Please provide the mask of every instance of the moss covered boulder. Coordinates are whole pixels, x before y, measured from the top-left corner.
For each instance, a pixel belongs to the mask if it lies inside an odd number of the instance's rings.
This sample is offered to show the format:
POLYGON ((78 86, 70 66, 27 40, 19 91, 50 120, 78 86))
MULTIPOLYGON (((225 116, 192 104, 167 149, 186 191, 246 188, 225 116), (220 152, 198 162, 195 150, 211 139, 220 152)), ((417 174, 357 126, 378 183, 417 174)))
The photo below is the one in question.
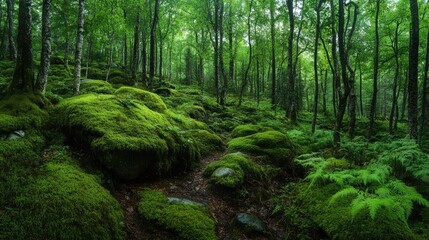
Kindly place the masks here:
POLYGON ((230 188, 236 188, 240 186, 244 183, 246 179, 263 180, 261 181, 267 180, 270 175, 270 172, 274 169, 269 169, 262 166, 254 162, 248 157, 241 153, 232 153, 234 154, 229 154, 221 158, 220 160, 210 163, 205 170, 204 174, 206 177, 210 177, 212 183, 218 186, 230 188))
POLYGON ((239 137, 243 137, 261 132, 272 130, 274 130, 270 128, 256 125, 247 124, 249 125, 242 125, 235 127, 231 133, 231 137, 235 138, 239 137))
POLYGON ((90 93, 109 94, 113 93, 115 91, 111 84, 105 81, 101 80, 84 80, 81 85, 81 94, 90 93))
POLYGON ((215 228, 215 222, 210 215, 207 207, 195 205, 176 203, 175 204, 171 203, 167 197, 161 192, 149 189, 144 189, 140 194, 141 199, 138 208, 139 213, 146 219, 151 221, 163 227, 176 233, 181 239, 196 240, 208 240, 217 239, 215 228))
POLYGON ((268 131, 254 134, 243 137, 239 137, 232 140, 228 143, 228 152, 242 152, 256 156, 267 162, 277 166, 289 168, 292 163, 292 159, 297 155, 299 151, 299 147, 286 135, 280 132, 276 131, 268 131))
POLYGON ((106 168, 110 169, 118 176, 125 179, 135 179, 146 173, 153 173, 160 175, 186 169, 190 167, 199 160, 200 156, 198 145, 195 141, 187 132, 192 129, 202 129, 207 128, 205 124, 174 113, 168 110, 158 95, 135 88, 123 87, 111 95, 97 94, 88 94, 75 97, 62 101, 57 107, 55 113, 57 125, 61 126, 69 141, 74 144, 91 150, 97 158, 106 168))
POLYGON ((188 131, 189 136, 194 139, 200 150, 200 153, 202 157, 207 156, 215 152, 224 151, 225 147, 223 142, 221 138, 217 135, 208 130, 205 130, 199 129, 197 130, 192 130, 188 131))
POLYGON ((111 196, 109 192, 100 185, 99 180, 95 177, 82 172, 78 167, 65 163, 49 163, 44 166, 39 175, 27 186, 22 188, 15 200, 15 203, 18 208, 12 211, 10 221, 5 223, 14 231, 4 233, 7 238, 25 239, 124 239, 125 235, 124 231, 123 214, 118 202, 111 196))

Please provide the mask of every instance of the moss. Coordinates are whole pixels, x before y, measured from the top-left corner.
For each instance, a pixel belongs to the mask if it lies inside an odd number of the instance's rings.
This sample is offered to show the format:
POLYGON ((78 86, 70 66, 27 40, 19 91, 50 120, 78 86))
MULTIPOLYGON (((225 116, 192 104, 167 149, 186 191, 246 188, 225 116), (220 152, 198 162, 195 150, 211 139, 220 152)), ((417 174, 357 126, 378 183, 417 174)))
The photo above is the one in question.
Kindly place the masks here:
POLYGON ((172 94, 172 89, 166 88, 159 88, 154 91, 154 92, 159 95, 165 97, 170 97, 172 94))
POLYGON ((114 90, 111 84, 105 81, 101 80, 89 80, 84 82, 83 82, 81 86, 81 92, 82 94, 89 93, 111 94, 112 92, 113 94, 114 90))
POLYGON ((156 223, 165 228, 176 232, 181 239, 203 240, 217 239, 215 229, 215 221, 210 216, 206 208, 197 206, 178 204, 171 204, 163 193, 149 189, 144 189, 140 194, 141 200, 139 204, 138 211, 143 217, 156 223))
POLYGON ((255 125, 241 125, 237 127, 232 131, 231 136, 232 138, 243 137, 257 133, 272 130, 271 128, 255 125))
POLYGON ((290 140, 288 136, 277 131, 265 131, 267 132, 258 133, 244 137, 235 138, 228 143, 228 152, 242 152, 255 155, 277 166, 286 167, 286 168, 291 167, 292 160, 298 153, 298 146, 290 140))
POLYGON ((165 104, 159 96, 153 93, 139 89, 131 87, 122 87, 115 91, 115 95, 125 100, 127 99, 130 100, 135 100, 139 101, 139 103, 144 105, 153 111, 161 113, 164 113, 167 109, 166 105, 165 104))
POLYGON ((126 179, 134 179, 146 173, 155 173, 160 175, 186 169, 190 167, 200 159, 198 146, 191 137, 185 136, 186 131, 190 130, 189 126, 197 126, 193 120, 184 118, 179 122, 180 117, 169 111, 165 114, 151 110, 149 106, 161 112, 165 106, 158 96, 147 92, 128 88, 122 88, 114 95, 97 95, 91 94, 83 95, 64 100, 57 107, 55 113, 57 125, 63 128, 69 141, 82 147, 91 149, 103 165, 112 170, 119 176, 126 179), (125 98, 124 96, 130 93, 135 95, 125 98), (191 122, 186 124, 181 122, 191 122))
POLYGON ((340 189, 334 184, 330 184, 325 186, 316 188, 309 188, 306 184, 302 188, 299 197, 308 216, 314 221, 333 239, 357 239, 375 239, 379 240, 390 239, 416 239, 416 237, 407 225, 403 222, 397 219, 389 219, 384 211, 379 211, 379 216, 373 221, 369 215, 369 211, 362 211, 353 218, 351 213, 350 204, 351 199, 345 198, 335 204, 328 203, 330 197, 340 189))
POLYGON ((224 144, 221 138, 217 135, 213 133, 206 130, 189 130, 187 134, 192 138, 193 138, 195 142, 198 146, 199 147, 201 156, 207 156, 215 152, 224 150, 224 144))
POLYGON ((64 57, 62 56, 51 56, 50 61, 51 65, 64 65, 65 63, 64 57))
MULTIPOLYGON (((88 78, 91 79, 101 80, 106 78, 106 74, 108 73, 98 68, 93 67, 89 67, 91 68, 88 68, 88 78)), ((82 75, 83 76, 87 75, 86 74, 87 68, 85 67, 81 69, 82 75)))
POLYGON ((294 129, 296 130, 291 130, 287 132, 288 136, 297 144, 303 147, 303 152, 317 152, 325 150, 329 148, 333 147, 333 135, 332 131, 324 130, 316 130, 314 134, 308 131, 294 129))
POLYGON ((70 239, 71 235, 75 239, 124 239, 125 235, 123 229, 123 214, 117 201, 111 196, 109 192, 102 187, 96 177, 83 173, 78 167, 63 163, 48 163, 42 169, 40 175, 35 178, 29 185, 22 188, 15 200, 17 208, 12 210, 10 214, 12 221, 9 225, 16 226, 20 230, 4 234, 9 238, 28 239, 70 239))
POLYGON ((15 68, 14 67, 10 67, 10 68, 3 69, 1 72, 2 75, 8 77, 12 77, 14 73, 15 68))
POLYGON ((49 70, 49 76, 55 76, 63 78, 72 77, 72 73, 70 69, 66 66, 63 64, 57 64, 59 65, 52 64, 49 70))
POLYGON ((118 76, 112 77, 109 74, 109 78, 108 81, 113 84, 116 85, 122 85, 133 86, 135 85, 135 81, 130 78, 122 77, 118 76))
POLYGON ((199 121, 207 121, 208 117, 208 115, 206 111, 203 107, 190 102, 191 103, 187 103, 183 104, 177 108, 178 110, 179 111, 184 113, 189 117, 199 121))
POLYGON ((265 181, 269 179, 269 173, 270 169, 265 168, 254 162, 248 157, 241 153, 232 153, 234 154, 229 154, 221 158, 220 160, 210 163, 204 171, 204 175, 207 177, 211 177, 211 182, 218 186, 222 186, 232 188, 236 188, 242 185, 247 178, 247 180, 251 179, 265 181), (219 170, 224 170, 229 168, 235 172, 229 176, 218 177, 212 174, 219 170))

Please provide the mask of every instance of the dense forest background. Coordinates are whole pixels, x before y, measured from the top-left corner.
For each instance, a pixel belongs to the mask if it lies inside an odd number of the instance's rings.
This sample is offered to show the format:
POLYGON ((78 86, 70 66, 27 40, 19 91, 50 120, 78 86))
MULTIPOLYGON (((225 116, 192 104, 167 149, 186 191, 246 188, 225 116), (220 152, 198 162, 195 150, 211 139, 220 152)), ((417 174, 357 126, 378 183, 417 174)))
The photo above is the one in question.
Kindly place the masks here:
POLYGON ((0 0, 0 239, 99 239, 428 239, 429 184, 429 91, 428 80, 429 58, 429 2, 424 0, 283 0, 191 0, 183 1, 161 0, 0 0))

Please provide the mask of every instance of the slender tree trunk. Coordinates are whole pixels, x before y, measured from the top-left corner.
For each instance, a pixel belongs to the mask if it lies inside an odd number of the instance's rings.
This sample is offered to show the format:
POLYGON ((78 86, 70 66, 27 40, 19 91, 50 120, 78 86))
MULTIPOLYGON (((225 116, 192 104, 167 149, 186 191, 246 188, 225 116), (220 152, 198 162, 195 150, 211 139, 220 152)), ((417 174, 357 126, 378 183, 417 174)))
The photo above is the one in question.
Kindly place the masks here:
POLYGON ((85 4, 85 0, 79 0, 79 9, 78 18, 77 35, 76 39, 75 58, 75 62, 74 81, 74 85, 73 94, 76 95, 79 93, 80 89, 81 68, 82 54, 84 35, 84 20, 85 4))
POLYGON ((139 54, 140 36, 140 32, 141 18, 140 13, 138 13, 136 19, 136 21, 134 31, 134 39, 133 58, 131 72, 132 79, 135 81, 137 77, 137 72, 139 60, 139 54))
POLYGON ((288 61, 287 70, 288 86, 286 106, 286 116, 294 123, 296 123, 297 119, 296 105, 295 100, 295 80, 293 68, 293 40, 295 24, 293 10, 293 0, 287 0, 287 4, 289 20, 289 26, 288 49, 288 61))
POLYGON ((224 34, 223 26, 224 10, 224 2, 225 1, 221 0, 220 6, 219 17, 219 29, 220 37, 219 42, 220 40, 219 51, 219 59, 220 71, 222 79, 222 83, 220 97, 220 105, 225 107, 226 105, 226 98, 228 86, 228 80, 225 69, 223 51, 224 53, 224 40, 223 42, 224 34))
POLYGON ((400 22, 398 20, 396 23, 396 27, 395 32, 394 41, 392 45, 395 56, 395 73, 393 85, 393 90, 392 105, 390 114, 389 119, 389 132, 392 134, 394 130, 394 122, 395 112, 397 108, 397 101, 398 97, 397 90, 399 74, 400 65, 399 60, 399 54, 398 39, 399 35, 398 31, 399 31, 400 22))
POLYGON ((9 87, 9 92, 13 93, 20 92, 30 92, 35 90, 38 91, 34 86, 34 65, 33 61, 32 40, 32 27, 31 29, 32 21, 31 11, 32 9, 32 0, 19 0, 19 13, 18 36, 18 48, 16 66, 13 77, 12 81, 9 87))
MULTIPOLYGON (((228 31, 229 51, 230 56, 229 63, 229 81, 233 81, 234 77, 235 65, 235 57, 233 37, 234 32, 233 31, 233 27, 234 23, 233 22, 233 18, 232 3, 230 3, 229 6, 229 26, 228 31)), ((224 88, 225 86, 227 90, 228 88, 228 82, 226 82, 224 88)))
POLYGON ((160 4, 160 0, 155 0, 155 8, 153 16, 153 20, 151 28, 150 37, 150 45, 149 68, 149 90, 153 90, 153 84, 155 72, 155 65, 156 57, 155 59, 156 49, 156 45, 155 47, 156 39, 156 30, 158 22, 160 4))
POLYGON ((276 44, 275 35, 276 37, 275 26, 275 0, 270 0, 270 23, 271 43, 271 86, 272 84, 271 93, 271 101, 272 107, 275 107, 277 103, 276 94, 276 50, 275 48, 276 44))
POLYGON ((146 84, 146 88, 147 86, 147 46, 146 33, 144 30, 142 33, 142 50, 141 54, 142 62, 141 61, 142 67, 142 82, 146 84))
POLYGON ((318 111, 319 93, 319 89, 318 68, 318 49, 320 33, 320 12, 323 1, 319 0, 315 9, 317 17, 316 18, 316 31, 315 35, 314 52, 314 61, 313 65, 314 75, 315 84, 314 97, 314 103, 313 116, 311 128, 311 132, 314 134, 316 127, 317 117, 318 111))
POLYGON ((417 0, 410 0, 411 24, 411 31, 409 53, 409 68, 408 75, 409 73, 408 84, 408 116, 409 134, 411 139, 418 139, 418 134, 417 130, 418 128, 418 66, 419 62, 418 58, 419 54, 418 52, 419 48, 419 18, 418 5, 417 0))
POLYGON ((328 70, 325 70, 324 74, 325 74, 324 78, 323 89, 323 111, 325 118, 328 114, 327 109, 327 95, 328 79, 328 70))
POLYGON ((360 86, 359 93, 360 105, 360 109, 361 117, 365 116, 364 115, 363 100, 363 93, 362 88, 363 84, 362 71, 362 67, 360 61, 359 63, 359 76, 360 86))
POLYGON ((401 109, 401 120, 404 120, 405 116, 406 108, 407 108, 408 96, 408 71, 405 71, 405 79, 403 89, 403 99, 401 109))
POLYGON ((10 59, 16 62, 17 56, 17 51, 15 45, 13 34, 13 18, 14 4, 14 0, 6 0, 7 8, 7 18, 8 34, 9 54, 10 59))
POLYGON ((218 105, 220 101, 220 93, 219 68, 219 0, 214 0, 214 21, 213 25, 215 38, 214 41, 214 76, 215 92, 218 105))
POLYGON ((50 67, 51 45, 51 23, 50 18, 51 20, 51 14, 50 10, 51 6, 51 0, 43 0, 42 19, 42 49, 40 65, 40 69, 38 75, 38 81, 37 86, 39 90, 45 94, 48 75, 48 72, 50 67))
POLYGON ((349 86, 345 90, 349 92, 349 119, 350 117, 348 134, 350 139, 353 139, 355 135, 356 119, 356 111, 357 99, 355 91, 355 69, 352 68, 348 60, 349 56, 349 51, 352 47, 352 42, 351 40, 356 27, 357 19, 359 13, 357 4, 350 0, 348 9, 350 17, 350 11, 351 7, 354 7, 354 10, 351 30, 348 36, 348 41, 346 53, 346 65, 349 73, 349 77, 347 79, 348 84, 344 83, 345 86, 349 86))
POLYGON ((331 16, 331 26, 332 36, 331 40, 332 42, 332 60, 334 69, 333 74, 333 84, 334 88, 333 97, 334 111, 334 115, 337 119, 338 115, 339 109, 338 103, 340 99, 341 93, 341 82, 339 70, 339 66, 337 54, 337 36, 336 21, 336 17, 334 1, 330 0, 331 16))
POLYGON ((243 97, 249 81, 249 74, 252 62, 253 56, 253 51, 251 39, 251 23, 250 18, 251 20, 251 14, 253 7, 253 0, 251 0, 249 10, 247 21, 248 33, 247 31, 248 36, 249 52, 249 58, 247 66, 243 80, 241 88, 238 106, 241 106, 243 99, 243 97))
POLYGON ((373 92, 371 104, 370 116, 369 136, 373 136, 375 132, 374 126, 375 122, 375 118, 377 106, 378 83, 378 79, 379 57, 379 14, 380 0, 376 0, 376 4, 375 23, 375 44, 374 63, 373 84, 373 92))

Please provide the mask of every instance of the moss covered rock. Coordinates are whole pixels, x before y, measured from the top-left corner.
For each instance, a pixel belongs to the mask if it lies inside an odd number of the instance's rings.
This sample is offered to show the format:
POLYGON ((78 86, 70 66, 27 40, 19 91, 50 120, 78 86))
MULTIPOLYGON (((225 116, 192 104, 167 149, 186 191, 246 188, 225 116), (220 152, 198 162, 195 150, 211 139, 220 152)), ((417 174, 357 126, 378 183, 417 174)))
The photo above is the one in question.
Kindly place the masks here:
POLYGON ((239 137, 243 137, 261 132, 270 131, 268 130, 273 130, 272 128, 255 125, 241 125, 235 128, 234 128, 231 134, 231 137, 235 138, 239 137))
POLYGON ((338 191, 339 187, 334 184, 329 184, 325 186, 316 188, 310 188, 305 184, 302 188, 299 197, 308 216, 324 230, 332 239, 346 240, 375 239, 373 240, 404 239, 419 239, 404 222, 398 219, 391 219, 385 212, 381 210, 377 212, 378 216, 374 220, 370 217, 369 210, 360 211, 357 215, 353 217, 350 205, 350 201, 352 201, 353 197, 347 198, 346 197, 334 204, 329 204, 330 197, 338 191))
POLYGON ((105 81, 101 80, 86 80, 82 82, 81 87, 81 94, 90 93, 110 94, 114 92, 114 89, 111 84, 105 81))
POLYGON ((229 154, 221 158, 220 160, 210 163, 205 170, 204 174, 206 177, 210 177, 212 183, 216 185, 231 188, 236 188, 242 185, 246 179, 264 180, 268 180, 270 174, 269 174, 272 169, 265 168, 254 162, 249 158, 245 155, 241 153, 232 153, 234 154, 229 154))
POLYGON ((174 231, 181 239, 198 240, 206 240, 219 239, 216 237, 215 222, 211 217, 206 207, 184 204, 174 204, 170 203, 167 197, 163 193, 149 189, 144 189, 140 194, 141 199, 138 208, 139 213, 145 218, 152 221, 165 228, 174 231))
POLYGON ((118 202, 113 198, 107 190, 102 187, 96 177, 83 173, 78 167, 65 163, 48 163, 43 168, 40 174, 27 186, 22 188, 15 200, 15 204, 20 208, 12 211, 9 224, 16 231, 4 234, 9 238, 26 239, 77 239, 124 239, 125 235, 123 229, 123 214, 118 202))
POLYGON ((265 131, 267 132, 258 133, 250 135, 243 137, 236 138, 232 140, 228 143, 228 152, 242 152, 254 155, 261 158, 266 161, 277 166, 284 167, 290 167, 292 160, 298 153, 298 146, 286 135, 277 131, 265 131))
POLYGON ((200 159, 198 146, 193 139, 185 134, 190 129, 205 128, 204 124, 168 111, 160 98, 154 94, 141 90, 124 87, 119 89, 114 95, 100 95, 88 94, 75 97, 63 101, 56 107, 57 124, 62 127, 68 139, 73 143, 92 150, 101 163, 120 177, 126 179, 134 179, 148 172, 160 175, 189 168, 200 159))
POLYGON ((198 146, 199 147, 201 156, 207 156, 215 152, 224 151, 224 144, 221 138, 217 135, 207 130, 203 130, 199 129, 201 130, 190 130, 188 133, 194 140, 198 146))

